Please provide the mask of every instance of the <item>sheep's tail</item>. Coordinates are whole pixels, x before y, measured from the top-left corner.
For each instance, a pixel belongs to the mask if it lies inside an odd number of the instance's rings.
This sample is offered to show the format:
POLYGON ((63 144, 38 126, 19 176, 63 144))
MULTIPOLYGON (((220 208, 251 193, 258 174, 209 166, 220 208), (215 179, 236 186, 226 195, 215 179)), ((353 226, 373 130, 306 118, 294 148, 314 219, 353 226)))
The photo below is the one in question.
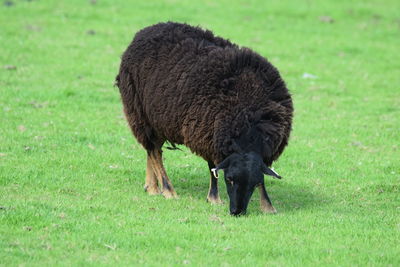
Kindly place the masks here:
POLYGON ((175 143, 168 141, 166 142, 170 145, 165 147, 166 148, 169 150, 178 150, 182 151, 182 149, 178 148, 175 143))
POLYGON ((115 79, 115 81, 114 86, 115 86, 119 87, 120 83, 120 75, 118 74, 115 79))

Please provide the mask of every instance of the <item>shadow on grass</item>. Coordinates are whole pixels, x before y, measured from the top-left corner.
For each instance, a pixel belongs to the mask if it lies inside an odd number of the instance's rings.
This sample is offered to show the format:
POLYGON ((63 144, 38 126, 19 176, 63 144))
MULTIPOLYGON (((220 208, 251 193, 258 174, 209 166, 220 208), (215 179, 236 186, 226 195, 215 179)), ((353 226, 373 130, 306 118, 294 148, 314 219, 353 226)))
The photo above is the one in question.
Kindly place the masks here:
MULTIPOLYGON (((273 205, 277 209, 278 214, 289 213, 294 213, 312 209, 318 209, 332 202, 332 198, 306 183, 302 184, 294 183, 294 179, 289 178, 280 180, 273 179, 269 177, 265 177, 266 188, 273 205)), ((206 203, 206 200, 209 188, 209 174, 206 167, 202 168, 200 166, 193 170, 178 170, 171 168, 168 172, 169 177, 177 193, 180 198, 190 198, 200 202, 206 203)), ((135 171, 125 170, 122 176, 130 178, 120 182, 124 183, 128 182, 133 187, 135 191, 139 192, 143 190, 143 194, 146 195, 143 189, 144 181, 144 171, 135 171)), ((248 210, 249 214, 258 215, 262 214, 259 207, 259 193, 256 188, 249 204, 248 210)), ((223 207, 227 208, 229 204, 229 200, 227 195, 224 178, 220 178, 219 183, 220 198, 224 201, 223 207)))
POLYGON ((306 185, 291 184, 288 182, 281 182, 277 181, 279 182, 267 183, 266 187, 274 206, 280 213, 285 212, 292 212, 311 209, 327 205, 330 201, 329 197, 319 192, 314 191, 314 190, 306 185))
MULTIPOLYGON (((266 177, 265 181, 268 194, 274 206, 278 211, 279 213, 300 211, 315 208, 319 208, 331 202, 330 197, 314 190, 309 185, 293 184, 284 180, 272 180, 266 177)), ((182 179, 178 179, 174 179, 173 183, 178 194, 182 197, 192 197, 192 198, 205 201, 206 199, 209 187, 209 177, 196 177, 189 175, 187 179, 182 179)), ((256 188, 252 197, 248 208, 249 212, 259 211, 259 193, 256 188)), ((220 196, 224 203, 223 205, 228 205, 229 202, 224 181, 222 177, 219 182, 219 186, 220 196)))

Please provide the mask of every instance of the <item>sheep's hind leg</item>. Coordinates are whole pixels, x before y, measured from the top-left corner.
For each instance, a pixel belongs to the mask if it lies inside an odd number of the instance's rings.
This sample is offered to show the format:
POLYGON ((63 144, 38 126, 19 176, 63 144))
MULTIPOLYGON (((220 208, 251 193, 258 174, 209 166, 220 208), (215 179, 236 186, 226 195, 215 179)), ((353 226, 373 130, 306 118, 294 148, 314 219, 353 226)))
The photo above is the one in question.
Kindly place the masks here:
POLYGON ((219 196, 218 187, 218 178, 216 177, 211 169, 215 168, 215 165, 211 162, 209 160, 208 164, 210 172, 210 185, 208 194, 207 199, 207 201, 213 204, 222 204, 222 202, 219 196))
POLYGON ((265 186, 266 185, 262 184, 257 188, 259 188, 260 196, 260 203, 261 211, 265 213, 273 213, 273 214, 277 212, 275 208, 273 207, 271 202, 266 191, 265 186))
POLYGON ((148 152, 148 158, 150 159, 152 168, 156 177, 157 177, 158 181, 159 184, 162 185, 162 192, 161 192, 164 197, 168 199, 173 198, 177 198, 177 195, 174 189, 172 184, 169 179, 163 165, 162 158, 162 153, 161 149, 155 149, 153 150, 148 152))
POLYGON ((157 177, 154 171, 153 162, 150 157, 150 154, 148 154, 147 161, 146 175, 145 184, 144 188, 146 192, 150 195, 156 195, 161 193, 160 188, 159 190, 158 184, 157 177))

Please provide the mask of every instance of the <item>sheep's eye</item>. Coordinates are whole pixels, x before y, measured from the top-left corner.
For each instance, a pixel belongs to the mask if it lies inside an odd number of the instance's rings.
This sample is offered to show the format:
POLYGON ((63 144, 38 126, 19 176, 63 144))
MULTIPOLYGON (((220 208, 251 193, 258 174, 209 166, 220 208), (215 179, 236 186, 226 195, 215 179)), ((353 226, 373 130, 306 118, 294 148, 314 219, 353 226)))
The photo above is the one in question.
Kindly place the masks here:
POLYGON ((227 177, 226 179, 232 186, 233 184, 233 179, 232 181, 231 177, 227 177))

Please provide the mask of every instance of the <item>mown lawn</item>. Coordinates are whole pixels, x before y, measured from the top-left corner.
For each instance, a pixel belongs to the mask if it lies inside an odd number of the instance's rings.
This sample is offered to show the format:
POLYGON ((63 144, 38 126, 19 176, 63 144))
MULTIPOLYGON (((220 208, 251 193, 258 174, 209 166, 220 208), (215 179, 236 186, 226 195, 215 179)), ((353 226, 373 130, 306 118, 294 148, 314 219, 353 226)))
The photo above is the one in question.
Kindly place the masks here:
POLYGON ((271 266, 400 266, 400 255, 400 2, 396 0, 380 1, 179 1, 175 0, 155 1, 45 1, 1 0, 0 10, 0 266, 75 265, 130 265, 271 266), (262 215, 258 206, 258 192, 254 196, 246 216, 236 218, 229 215, 225 187, 220 187, 225 205, 212 206, 205 202, 209 182, 206 162, 187 151, 165 151, 166 168, 180 198, 167 201, 160 196, 151 197, 144 194, 145 153, 133 138, 123 117, 118 90, 113 86, 121 55, 137 30, 160 21, 186 22, 211 29, 217 34, 259 52, 277 66, 292 92, 295 106, 294 130, 288 147, 274 167, 285 178, 280 181, 266 177, 268 189, 278 215, 262 215))

